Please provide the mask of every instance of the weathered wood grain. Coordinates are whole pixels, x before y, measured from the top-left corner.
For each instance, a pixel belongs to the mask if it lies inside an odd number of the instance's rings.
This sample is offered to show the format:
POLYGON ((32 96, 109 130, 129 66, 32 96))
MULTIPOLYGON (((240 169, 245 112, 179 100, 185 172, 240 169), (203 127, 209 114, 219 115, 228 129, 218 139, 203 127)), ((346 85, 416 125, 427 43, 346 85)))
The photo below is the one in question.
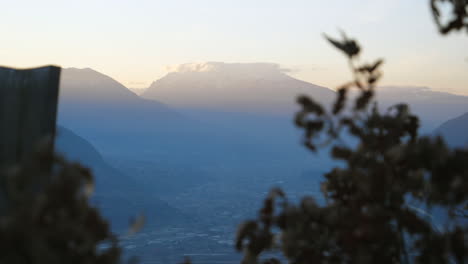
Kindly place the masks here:
POLYGON ((53 66, 48 66, 44 67, 31 69, 13 69, 4 67, 0 67, 0 166, 7 166, 19 162, 28 155, 35 150, 37 142, 47 137, 53 137, 55 133, 57 105, 59 86, 60 68, 53 66))
MULTIPOLYGON (((60 73, 60 67, 48 66, 45 67, 30 69, 16 69, 0 67, 0 215, 7 213, 11 206, 11 201, 5 171, 16 164, 26 161, 30 155, 34 153, 38 144, 48 138, 52 144, 54 135, 55 135, 60 73)), ((38 182, 33 185, 39 188, 41 182, 48 179, 40 179, 38 177, 33 180, 38 182)), ((51 164, 42 164, 46 170, 50 169, 51 164)))

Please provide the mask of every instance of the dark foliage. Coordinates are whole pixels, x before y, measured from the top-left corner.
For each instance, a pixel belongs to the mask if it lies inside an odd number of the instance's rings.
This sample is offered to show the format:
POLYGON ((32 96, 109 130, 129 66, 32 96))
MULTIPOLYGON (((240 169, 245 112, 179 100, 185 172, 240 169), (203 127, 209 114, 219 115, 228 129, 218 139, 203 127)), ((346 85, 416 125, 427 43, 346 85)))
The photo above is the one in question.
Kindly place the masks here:
MULTIPOLYGON (((468 149, 449 149, 442 139, 418 136, 418 118, 410 112, 409 107, 403 104, 396 105, 382 113, 373 100, 376 84, 381 75, 379 68, 382 64, 382 60, 360 65, 356 64, 360 49, 356 42, 344 36, 342 42, 327 37, 328 41, 347 56, 355 79, 338 89, 337 98, 329 110, 307 96, 300 96, 297 101, 303 109, 296 114, 295 124, 304 130, 304 145, 313 151, 326 147, 333 158, 344 162, 344 166, 334 168, 325 175, 322 191, 327 201, 325 205, 318 205, 312 197, 304 197, 299 204, 289 203, 283 191, 274 189, 265 200, 258 219, 246 222, 239 228, 236 249, 245 253, 243 263, 258 263, 262 252, 273 250, 279 252, 292 263, 468 263, 466 207, 468 200, 468 149), (348 146, 342 139, 344 133, 355 138, 358 143, 348 146), (443 211, 444 217, 436 221, 429 216, 435 209, 443 211), (357 88, 358 94, 354 99, 348 100, 347 95, 350 88, 357 88)), ((279 259, 268 259, 262 263, 279 263, 279 259)))
POLYGON ((452 31, 461 30, 465 29, 468 33, 468 0, 430 0, 431 8, 434 19, 437 26, 439 30, 442 34, 446 34, 452 31), (450 13, 451 11, 449 18, 442 16, 441 5, 446 4, 451 8, 450 13), (442 22, 445 18, 446 22, 442 22))
POLYGON ((120 249, 117 245, 116 237, 110 232, 109 225, 101 216, 98 210, 90 206, 88 198, 93 188, 93 179, 89 170, 76 163, 71 163, 55 155, 50 151, 41 151, 34 159, 19 166, 3 171, 0 177, 7 188, 9 209, 0 216, 0 263, 17 263, 22 264, 47 263, 51 264, 72 263, 89 264, 96 263, 103 264, 118 263, 120 255, 120 249), (51 171, 49 164, 53 164, 51 171))

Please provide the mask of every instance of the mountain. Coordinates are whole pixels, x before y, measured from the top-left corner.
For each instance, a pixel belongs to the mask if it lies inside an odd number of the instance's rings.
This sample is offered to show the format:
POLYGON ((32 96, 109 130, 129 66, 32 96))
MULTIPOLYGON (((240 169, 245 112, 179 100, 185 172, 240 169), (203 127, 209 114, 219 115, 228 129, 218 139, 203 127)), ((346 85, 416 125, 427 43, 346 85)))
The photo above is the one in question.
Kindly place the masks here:
MULTIPOLYGON (((282 156, 288 155, 282 147, 300 148, 297 133, 291 121, 297 93, 310 92, 329 100, 333 95, 333 91, 296 80, 284 74, 278 67, 267 64, 236 64, 221 71, 208 72, 211 77, 202 79, 204 83, 199 83, 200 87, 210 87, 212 77, 227 85, 224 89, 232 89, 234 94, 250 98, 252 108, 259 102, 262 106, 258 113, 245 112, 248 108, 245 104, 238 108, 208 109, 195 109, 179 108, 176 104, 168 106, 170 102, 162 102, 158 100, 141 98, 113 79, 91 69, 64 69, 62 73, 58 119, 59 124, 69 128, 90 142, 106 155, 115 154, 133 159, 155 160, 163 159, 182 162, 181 166, 217 161, 224 162, 228 159, 238 160, 240 157, 254 159, 268 155, 277 155, 278 160, 282 156), (227 79, 217 77, 219 72, 224 73, 227 79), (279 118, 270 114, 282 113, 279 118), (251 85, 243 88, 242 83, 251 85), (262 145, 262 149, 255 146, 262 145)), ((185 86, 180 86, 181 90, 173 89, 174 96, 186 100, 193 98, 192 94, 184 92, 185 86)), ((190 78, 182 82, 188 85, 197 82, 190 78)), ((218 98, 234 98, 218 92, 218 98)), ((195 94, 205 93, 202 89, 195 94)), ((219 106, 227 106, 224 101, 219 106)), ((237 98, 240 103, 244 98, 237 98)), ((168 75, 176 77, 185 75, 168 75)))
MULTIPOLYGON (((267 114, 292 118, 294 112, 298 107, 294 99, 300 94, 309 95, 324 105, 328 105, 334 98, 334 91, 329 89, 295 79, 287 75, 288 71, 275 64, 265 63, 234 63, 208 62, 206 63, 198 63, 184 64, 173 67, 167 75, 151 84, 152 85, 140 95, 145 98, 157 100, 181 111, 190 109, 183 114, 200 112, 197 117, 205 116, 214 110, 229 115, 233 113, 267 114)), ((423 130, 430 131, 446 120, 468 111, 468 97, 442 92, 435 91, 426 87, 408 87, 386 86, 377 88, 376 98, 381 106, 386 107, 402 102, 409 104, 413 112, 420 116, 423 130)))
POLYGON ((69 160, 79 162, 91 169, 95 179, 96 189, 92 199, 95 204, 102 209, 105 217, 110 220, 114 229, 119 230, 125 230, 128 226, 128 220, 132 217, 143 212, 149 220, 158 223, 159 227, 168 224, 181 223, 187 219, 186 215, 156 197, 153 192, 135 179, 122 173, 109 165, 107 163, 99 153, 90 143, 67 128, 59 126, 57 130, 56 147, 57 151, 63 155, 69 160))
MULTIPOLYGON (((67 102, 72 101, 74 102, 89 103, 97 102, 104 103, 120 102, 125 103, 133 103, 137 101, 141 101, 138 96, 122 85, 110 77, 89 68, 80 69, 76 68, 66 68, 62 70, 60 88, 60 100, 67 102)), ((165 107, 160 104, 154 103, 160 108, 165 107)))
POLYGON ((257 113, 291 115, 297 107, 295 100, 298 94, 308 94, 313 96, 323 103, 329 102, 335 94, 332 90, 295 79, 286 74, 287 70, 281 69, 277 64, 263 63, 236 63, 208 62, 206 63, 198 63, 184 64, 174 67, 170 73, 153 83, 141 96, 145 98, 157 100, 177 108, 204 109, 220 111, 257 113))
POLYGON ((452 146, 459 147, 468 147, 468 111, 467 113, 445 122, 435 130, 434 134, 442 135, 448 144, 452 146))
POLYGON ((153 100, 142 99, 124 86, 111 78, 89 68, 83 69, 69 68, 63 70, 61 75, 58 120, 59 124, 69 128, 89 140, 100 149, 104 146, 110 147, 115 146, 115 142, 127 143, 131 145, 133 140, 140 134, 163 133, 171 133, 175 125, 186 122, 185 118, 165 105, 153 100), (129 132, 133 137, 129 137, 129 132))
POLYGON ((134 93, 138 95, 140 95, 148 88, 135 88, 129 87, 128 89, 134 93))
POLYGON ((468 96, 457 95, 444 92, 435 91, 426 87, 406 87, 389 86, 385 87, 377 87, 376 97, 380 105, 386 107, 402 102, 409 104, 411 111, 415 113, 421 118, 422 128, 425 132, 430 132, 447 120, 455 117, 468 111, 468 96))
POLYGON ((108 165, 104 160, 100 153, 86 140, 65 127, 59 126, 57 129, 56 147, 58 152, 63 155, 69 160, 76 161, 90 168, 96 176, 95 179, 98 193, 103 189, 103 192, 110 193, 114 192, 123 186, 131 187, 135 187, 135 183, 129 177, 124 175, 120 172, 108 165))
MULTIPOLYGON (((153 83, 141 96, 145 98, 157 100, 171 107, 186 116, 199 121, 203 128, 197 135, 199 142, 205 142, 201 148, 209 148, 215 155, 209 159, 226 163, 227 158, 238 166, 247 166, 250 162, 274 160, 289 160, 306 159, 307 155, 300 143, 300 133, 293 123, 293 115, 299 108, 296 99, 298 95, 303 94, 311 95, 318 101, 326 105, 334 98, 334 91, 302 81, 293 78, 287 75, 288 70, 280 68, 277 64, 267 63, 237 63, 208 62, 183 64, 173 67, 167 75, 153 83)), ((205 159, 207 155, 201 154, 205 159)), ((188 128, 190 132, 194 128, 188 128)))
MULTIPOLYGON (((203 182, 209 179, 204 173, 194 166, 199 166, 199 159, 208 159, 207 156, 220 157, 219 153, 227 148, 219 148, 215 142, 232 142, 224 137, 225 133, 211 127, 207 127, 180 114, 166 105, 156 101, 140 98, 120 83, 105 75, 90 69, 81 69, 71 68, 63 70, 61 78, 58 118, 59 124, 68 128, 90 143, 104 155, 113 167, 125 168, 129 161, 134 160, 138 167, 142 159, 155 166, 148 175, 132 175, 131 179, 135 178, 139 188, 150 191, 169 189, 173 191, 189 186, 193 182, 203 182), (212 133, 218 132, 223 135, 222 139, 212 133), (191 174, 181 175, 181 172, 191 171, 191 174), (127 164, 122 166, 121 162, 127 164)), ((127 180, 128 188, 138 189, 127 180)), ((93 163, 99 159, 92 159, 93 163)), ((232 147, 236 143, 230 143, 232 147)), ((84 154, 81 158, 87 158, 84 154)), ((92 156, 91 152, 87 153, 92 156)))

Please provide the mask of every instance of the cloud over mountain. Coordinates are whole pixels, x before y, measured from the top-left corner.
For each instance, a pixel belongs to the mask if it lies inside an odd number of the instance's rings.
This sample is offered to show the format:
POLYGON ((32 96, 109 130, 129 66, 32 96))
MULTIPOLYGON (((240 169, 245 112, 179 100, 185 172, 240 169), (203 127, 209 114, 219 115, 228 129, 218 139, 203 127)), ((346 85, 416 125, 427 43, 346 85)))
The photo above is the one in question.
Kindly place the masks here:
POLYGON ((332 90, 295 79, 285 74, 291 70, 281 68, 278 64, 268 63, 236 63, 209 62, 205 63, 193 63, 177 65, 169 68, 169 73, 164 77, 156 81, 141 95, 145 98, 153 99, 175 107, 190 108, 190 107, 244 112, 259 112, 291 114, 296 107, 295 99, 300 94, 309 94, 321 101, 328 102, 332 99, 334 93, 332 90))
POLYGON ((281 68, 279 64, 271 63, 235 63, 213 62, 204 62, 200 63, 188 63, 176 65, 170 65, 165 67, 168 72, 209 72, 226 73, 228 72, 235 75, 243 75, 251 77, 253 74, 264 77, 267 76, 274 77, 278 77, 278 74, 290 72, 290 69, 285 68, 281 68))

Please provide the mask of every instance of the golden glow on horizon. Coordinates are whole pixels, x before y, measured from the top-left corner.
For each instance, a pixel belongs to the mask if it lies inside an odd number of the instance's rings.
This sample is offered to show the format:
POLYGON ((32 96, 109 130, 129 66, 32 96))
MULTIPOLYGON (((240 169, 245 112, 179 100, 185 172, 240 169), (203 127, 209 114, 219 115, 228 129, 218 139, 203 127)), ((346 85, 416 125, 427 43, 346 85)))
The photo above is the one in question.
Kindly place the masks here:
POLYGON ((385 0, 322 1, 316 0, 292 0, 287 2, 266 0, 251 1, 247 0, 229 1, 209 0, 191 1, 187 0, 159 1, 138 0, 134 1, 104 0, 100 1, 84 0, 78 2, 51 0, 38 1, 28 0, 16 0, 4 5, 0 13, 0 35, 9 37, 2 39, 0 51, 0 64, 16 67, 31 67, 47 64, 56 64, 64 67, 91 68, 110 76, 130 88, 144 88, 167 73, 165 66, 204 61, 243 62, 271 62, 293 70, 290 75, 299 79, 323 86, 334 88, 351 77, 344 57, 326 43, 322 37, 322 32, 338 35, 336 28, 340 26, 351 36, 356 37, 364 48, 363 59, 371 60, 382 57, 386 60, 382 85, 427 86, 434 89, 468 95, 468 34, 452 34, 444 38, 438 34, 431 18, 427 1, 385 0))

